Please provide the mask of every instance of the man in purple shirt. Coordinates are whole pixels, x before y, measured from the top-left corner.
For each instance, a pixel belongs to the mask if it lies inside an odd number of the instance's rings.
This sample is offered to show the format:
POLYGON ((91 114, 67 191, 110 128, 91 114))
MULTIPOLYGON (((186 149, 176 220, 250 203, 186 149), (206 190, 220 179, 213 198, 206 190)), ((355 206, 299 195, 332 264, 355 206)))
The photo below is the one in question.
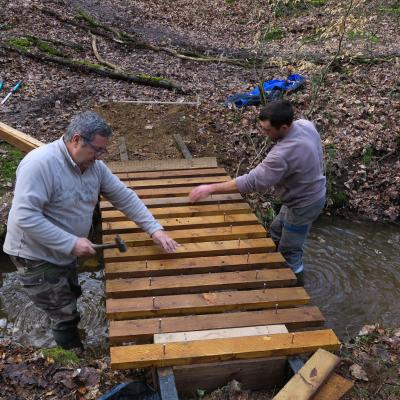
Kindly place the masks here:
POLYGON ((326 186, 326 180, 324 175, 322 146, 320 137, 313 123, 302 119, 294 121, 294 111, 289 101, 276 101, 269 104, 261 110, 259 117, 263 134, 269 137, 276 142, 264 160, 256 167, 248 173, 230 181, 222 183, 198 186, 190 194, 191 201, 198 201, 214 193, 227 193, 237 190, 242 193, 257 192, 262 193, 273 187, 275 192, 282 202, 282 206, 279 213, 273 221, 270 227, 270 235, 289 266, 297 276, 299 284, 303 284, 303 246, 312 224, 321 212, 325 204, 326 186))

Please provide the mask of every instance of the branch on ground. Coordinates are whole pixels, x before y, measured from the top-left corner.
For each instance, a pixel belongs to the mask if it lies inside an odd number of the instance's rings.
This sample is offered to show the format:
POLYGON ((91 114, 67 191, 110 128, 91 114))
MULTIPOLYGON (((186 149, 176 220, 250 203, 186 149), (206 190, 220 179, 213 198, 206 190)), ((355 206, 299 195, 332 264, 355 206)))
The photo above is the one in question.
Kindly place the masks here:
POLYGON ((19 54, 39 61, 48 63, 48 62, 66 66, 78 71, 89 73, 93 73, 111 78, 153 87, 159 87, 171 90, 175 90, 180 93, 185 93, 184 89, 179 85, 163 77, 157 77, 142 73, 134 75, 131 72, 120 69, 114 69, 82 59, 77 59, 62 57, 59 52, 43 52, 38 46, 35 50, 31 50, 31 46, 19 46, 14 44, 8 43, 0 43, 0 48, 1 48, 7 51, 15 52, 19 54))

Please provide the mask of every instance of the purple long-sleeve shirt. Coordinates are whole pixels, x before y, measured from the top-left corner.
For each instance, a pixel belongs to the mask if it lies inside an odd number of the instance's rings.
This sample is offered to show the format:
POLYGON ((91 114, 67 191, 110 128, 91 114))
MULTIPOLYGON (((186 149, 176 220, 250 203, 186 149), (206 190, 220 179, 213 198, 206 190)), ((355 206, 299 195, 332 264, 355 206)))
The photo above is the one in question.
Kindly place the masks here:
POLYGON ((264 192, 272 186, 284 205, 293 208, 305 207, 323 198, 326 193, 326 179, 324 175, 322 146, 320 137, 313 123, 306 120, 298 120, 293 122, 288 134, 276 143, 262 162, 247 174, 237 177, 235 181, 238 189, 241 193, 258 192, 264 192))

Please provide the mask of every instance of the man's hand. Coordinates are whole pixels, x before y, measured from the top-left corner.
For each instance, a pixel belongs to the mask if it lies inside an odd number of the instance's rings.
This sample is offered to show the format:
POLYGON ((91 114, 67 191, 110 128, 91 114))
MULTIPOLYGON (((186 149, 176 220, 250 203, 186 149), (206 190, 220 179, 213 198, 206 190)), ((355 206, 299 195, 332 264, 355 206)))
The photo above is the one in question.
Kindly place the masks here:
POLYGON ((153 241, 165 251, 168 253, 172 253, 176 251, 176 249, 181 246, 174 240, 167 235, 164 230, 159 230, 155 232, 154 232, 152 236, 153 241))
POLYGON ((212 185, 208 184, 205 185, 201 185, 192 190, 189 195, 190 200, 193 202, 199 201, 204 199, 210 195, 212 194, 213 190, 212 185))
POLYGON ((72 254, 76 256, 84 256, 97 254, 93 246, 93 243, 86 238, 78 238, 72 251, 72 254))

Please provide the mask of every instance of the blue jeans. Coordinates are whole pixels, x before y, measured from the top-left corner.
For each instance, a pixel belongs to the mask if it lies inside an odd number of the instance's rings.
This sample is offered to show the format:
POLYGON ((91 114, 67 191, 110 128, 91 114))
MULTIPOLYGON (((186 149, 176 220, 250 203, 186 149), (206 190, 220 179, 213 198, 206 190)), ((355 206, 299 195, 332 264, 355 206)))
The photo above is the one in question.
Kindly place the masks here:
POLYGON ((305 240, 311 228, 312 224, 317 218, 323 210, 325 203, 325 197, 305 207, 299 208, 289 208, 283 204, 279 213, 271 224, 269 233, 276 245, 278 250, 284 257, 288 266, 292 269, 294 273, 298 273, 302 272, 304 268, 303 257, 303 249, 305 240))

